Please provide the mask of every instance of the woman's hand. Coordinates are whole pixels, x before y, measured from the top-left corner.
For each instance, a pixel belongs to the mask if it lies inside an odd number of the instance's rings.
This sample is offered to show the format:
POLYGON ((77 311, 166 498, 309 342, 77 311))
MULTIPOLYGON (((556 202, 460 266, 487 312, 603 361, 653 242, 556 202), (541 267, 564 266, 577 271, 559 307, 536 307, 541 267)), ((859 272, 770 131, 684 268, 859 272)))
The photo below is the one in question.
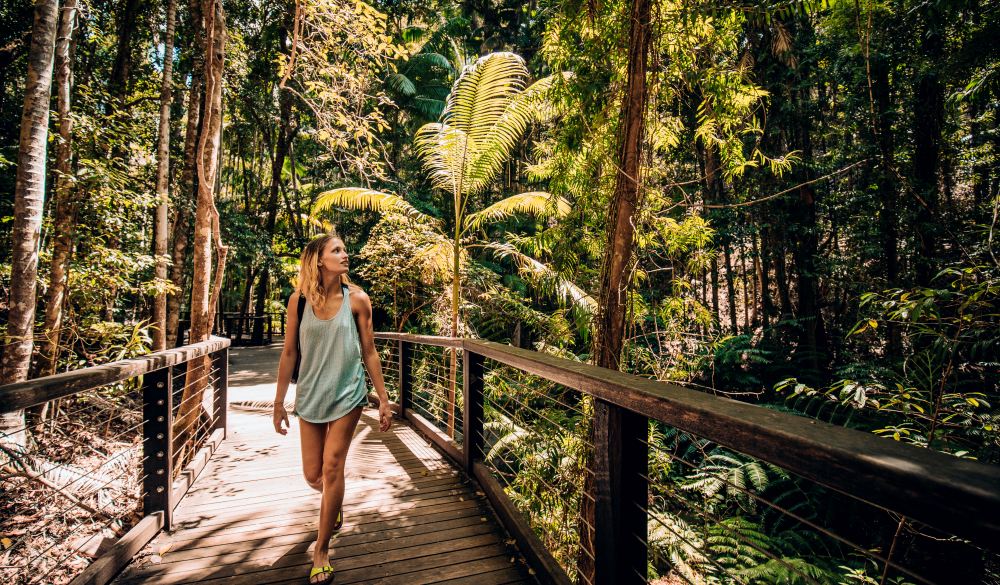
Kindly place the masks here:
POLYGON ((287 435, 288 431, 286 427, 290 427, 288 415, 284 405, 276 402, 273 408, 273 423, 276 432, 282 435, 287 435), (282 423, 284 423, 284 427, 282 427, 282 423))
POLYGON ((387 401, 381 401, 379 407, 380 431, 384 432, 389 430, 392 425, 392 412, 387 401))

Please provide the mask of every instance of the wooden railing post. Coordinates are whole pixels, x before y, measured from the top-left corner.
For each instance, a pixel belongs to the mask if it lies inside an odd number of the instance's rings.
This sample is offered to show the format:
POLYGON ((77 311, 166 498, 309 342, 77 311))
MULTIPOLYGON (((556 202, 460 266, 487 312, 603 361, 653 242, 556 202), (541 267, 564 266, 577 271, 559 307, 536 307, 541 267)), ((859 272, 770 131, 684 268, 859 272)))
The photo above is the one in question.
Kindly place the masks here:
POLYGON ((412 352, 410 343, 402 340, 398 342, 398 375, 400 410, 400 417, 405 418, 407 409, 411 407, 412 378, 411 375, 411 356, 412 352))
POLYGON ((595 585, 620 585, 646 583, 647 566, 648 418, 599 399, 594 399, 594 490, 595 514, 594 533, 595 585))
POLYGON ((163 512, 165 530, 169 530, 172 522, 172 512, 171 489, 173 457, 171 452, 173 441, 173 394, 172 390, 173 368, 168 367, 145 374, 143 385, 143 503, 144 516, 157 512, 163 512))
POLYGON ((214 409, 214 413, 213 430, 218 429, 223 429, 223 438, 226 438, 228 402, 228 370, 229 348, 227 347, 211 355, 212 357, 212 366, 216 373, 213 395, 214 409))
POLYGON ((483 404, 484 382, 484 357, 467 349, 464 350, 463 393, 464 398, 463 427, 464 432, 463 451, 465 469, 469 476, 473 475, 473 468, 476 461, 483 459, 483 404))

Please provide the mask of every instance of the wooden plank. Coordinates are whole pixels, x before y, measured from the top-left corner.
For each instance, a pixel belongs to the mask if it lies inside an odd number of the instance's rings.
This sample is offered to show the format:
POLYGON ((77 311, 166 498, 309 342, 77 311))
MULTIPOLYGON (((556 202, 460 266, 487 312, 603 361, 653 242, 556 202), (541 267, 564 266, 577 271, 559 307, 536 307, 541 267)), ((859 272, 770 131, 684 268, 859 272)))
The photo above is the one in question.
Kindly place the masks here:
MULTIPOLYGON (((485 558, 469 562, 460 563, 428 570, 393 576, 379 581, 380 585, 426 585, 457 580, 468 582, 474 582, 478 585, 489 585, 496 582, 490 579, 490 574, 500 568, 505 568, 517 575, 517 568, 512 566, 510 554, 485 558)), ((516 582, 525 582, 524 577, 518 576, 516 582)), ((508 577, 504 582, 511 582, 508 577)))
POLYGON ((535 582, 516 562, 512 564, 507 557, 497 557, 475 563, 484 569, 495 565, 496 569, 477 574, 440 581, 432 581, 438 585, 504 585, 518 583, 531 583, 535 582))
MULTIPOLYGON (((318 514, 319 506, 318 502, 314 505, 301 507, 290 512, 286 510, 275 510, 273 506, 252 510, 249 515, 245 512, 238 514, 185 518, 177 522, 177 525, 185 529, 211 527, 219 525, 227 525, 234 526, 260 522, 269 519, 301 516, 318 514), (241 522, 239 518, 246 519, 241 522)), ((383 503, 376 502, 374 506, 365 507, 366 510, 384 511, 395 510, 401 511, 421 507, 434 506, 461 501, 461 495, 448 495, 405 502, 396 502, 390 499, 383 503)))
POLYGON ((561 566, 552 556, 535 533, 528 522, 506 494, 502 487, 492 475, 490 469, 481 463, 475 463, 474 474, 494 509, 502 524, 518 543, 519 549, 539 576, 540 582, 561 585, 571 585, 572 581, 561 566))
MULTIPOLYGON (((315 539, 318 513, 304 523, 287 523, 284 527, 261 530, 233 532, 227 531, 201 538, 160 544, 165 553, 161 555, 164 563, 174 562, 242 550, 255 550, 288 542, 310 541, 315 539)), ((403 537, 472 525, 484 526, 480 519, 486 512, 485 507, 475 506, 456 512, 419 516, 408 522, 401 518, 395 521, 373 522, 362 524, 347 524, 337 538, 338 547, 403 537)))
POLYGON ((464 458, 460 446, 456 443, 446 434, 439 430, 436 426, 414 410, 408 409, 405 414, 407 418, 415 428, 421 432, 446 454, 456 465, 461 465, 464 458))
MULTIPOLYGON (((463 560, 472 560, 506 553, 493 534, 461 538, 424 545, 379 552, 342 559, 333 558, 334 566, 338 568, 337 583, 350 582, 352 573, 361 580, 385 577, 404 572, 410 572, 463 560)), ((217 583, 254 585, 292 580, 301 581, 311 565, 311 556, 303 545, 275 560, 267 559, 262 561, 223 565, 210 570, 190 571, 168 571, 154 575, 131 573, 119 581, 120 585, 142 584, 149 585, 168 585, 194 581, 217 583), (294 567, 299 571, 290 571, 294 567)))
MULTIPOLYGON (((313 492, 289 497, 284 494, 263 495, 251 503, 232 503, 224 501, 197 505, 184 508, 184 515, 225 515, 225 510, 234 510, 241 512, 266 507, 281 508, 285 509, 314 502, 318 505, 319 501, 319 493, 313 492)), ((362 501, 369 502, 387 499, 395 501, 424 497, 436 497, 442 493, 458 495, 462 490, 468 491, 468 488, 450 482, 430 487, 425 490, 411 489, 401 493, 378 493, 373 490, 356 490, 347 492, 349 497, 344 501, 351 503, 362 501)))
MULTIPOLYGON (((225 483, 214 484, 211 489, 189 494, 184 501, 185 507, 211 503, 217 503, 219 498, 224 496, 228 503, 248 503, 280 490, 286 495, 293 496, 319 494, 303 482, 300 475, 292 478, 262 479, 251 482, 242 482, 243 487, 233 488, 225 483)), ((346 488, 348 493, 354 491, 368 491, 372 489, 394 490, 428 488, 436 485, 455 484, 459 481, 457 475, 438 473, 429 475, 399 475, 390 477, 346 478, 346 488)))
POLYGON ((207 341, 174 349, 157 352, 144 356, 62 373, 17 383, 0 386, 0 411, 9 412, 26 408, 102 386, 131 379, 151 372, 187 362, 193 359, 204 356, 230 346, 230 340, 214 336, 207 341))
POLYGON ((225 437, 225 428, 216 428, 206 443, 196 454, 185 468, 178 473, 178 477, 174 479, 171 500, 175 509, 185 495, 205 468, 225 437))
MULTIPOLYGON (((270 538, 208 546, 188 551, 183 555, 175 555, 168 552, 160 563, 136 572, 136 576, 161 572, 199 571, 207 568, 241 564, 250 561, 264 561, 278 559, 286 554, 290 545, 305 545, 299 548, 305 550, 316 541, 316 530, 270 538)), ((446 540, 453 540, 488 534, 496 541, 493 527, 479 521, 479 517, 439 523, 435 526, 419 525, 389 532, 360 535, 352 539, 336 537, 331 554, 341 561, 349 557, 390 551, 399 548, 415 547, 446 540)))
POLYGON ((428 345, 440 347, 451 347, 462 348, 462 339, 446 337, 389 332, 375 332, 374 339, 381 340, 406 341, 412 344, 421 345, 428 345))
MULTIPOLYGON (((221 527, 217 526, 200 528, 194 528, 169 534, 163 533, 157 538, 156 546, 168 546, 169 550, 183 550, 197 547, 204 542, 213 542, 213 535, 227 538, 231 535, 246 538, 257 535, 267 536, 273 532, 284 534, 289 530, 289 526, 315 527, 318 520, 318 510, 292 516, 282 515, 274 516, 270 522, 225 524, 221 527)), ((458 518, 477 515, 481 516, 485 513, 480 502, 472 500, 456 501, 431 506, 392 511, 372 512, 362 515, 351 515, 341 535, 348 535, 363 530, 379 530, 393 527, 402 528, 449 518, 458 518)))
POLYGON ((881 438, 870 434, 673 385, 527 350, 479 340, 463 340, 464 349, 577 390, 783 468, 829 488, 967 538, 994 550, 1000 550, 1000 467, 967 460, 881 438))
POLYGON ((143 518, 119 540, 114 544, 110 550, 86 568, 71 581, 69 585, 104 585, 113 579, 130 561, 163 527, 163 512, 157 512, 143 518))

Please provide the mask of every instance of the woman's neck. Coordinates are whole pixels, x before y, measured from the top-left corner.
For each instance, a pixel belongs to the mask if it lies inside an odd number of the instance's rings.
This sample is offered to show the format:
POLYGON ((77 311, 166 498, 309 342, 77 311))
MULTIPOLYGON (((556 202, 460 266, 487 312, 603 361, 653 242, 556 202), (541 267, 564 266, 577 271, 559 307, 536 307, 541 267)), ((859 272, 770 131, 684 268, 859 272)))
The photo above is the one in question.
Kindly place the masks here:
POLYGON ((340 274, 335 274, 323 272, 321 275, 324 289, 329 293, 332 292, 339 292, 343 281, 340 274))

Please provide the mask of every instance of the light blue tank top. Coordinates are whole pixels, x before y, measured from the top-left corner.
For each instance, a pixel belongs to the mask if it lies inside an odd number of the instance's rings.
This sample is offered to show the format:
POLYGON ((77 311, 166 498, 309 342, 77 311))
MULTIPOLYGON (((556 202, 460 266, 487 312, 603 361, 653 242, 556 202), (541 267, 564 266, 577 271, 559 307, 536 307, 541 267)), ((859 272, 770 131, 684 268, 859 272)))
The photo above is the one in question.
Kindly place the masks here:
POLYGON ((301 358, 299 377, 296 387, 295 414, 308 422, 323 423, 339 419, 357 407, 366 403, 367 389, 358 333, 350 306, 349 287, 343 286, 343 302, 337 312, 331 319, 323 320, 316 317, 310 303, 306 302, 299 330, 301 358))

